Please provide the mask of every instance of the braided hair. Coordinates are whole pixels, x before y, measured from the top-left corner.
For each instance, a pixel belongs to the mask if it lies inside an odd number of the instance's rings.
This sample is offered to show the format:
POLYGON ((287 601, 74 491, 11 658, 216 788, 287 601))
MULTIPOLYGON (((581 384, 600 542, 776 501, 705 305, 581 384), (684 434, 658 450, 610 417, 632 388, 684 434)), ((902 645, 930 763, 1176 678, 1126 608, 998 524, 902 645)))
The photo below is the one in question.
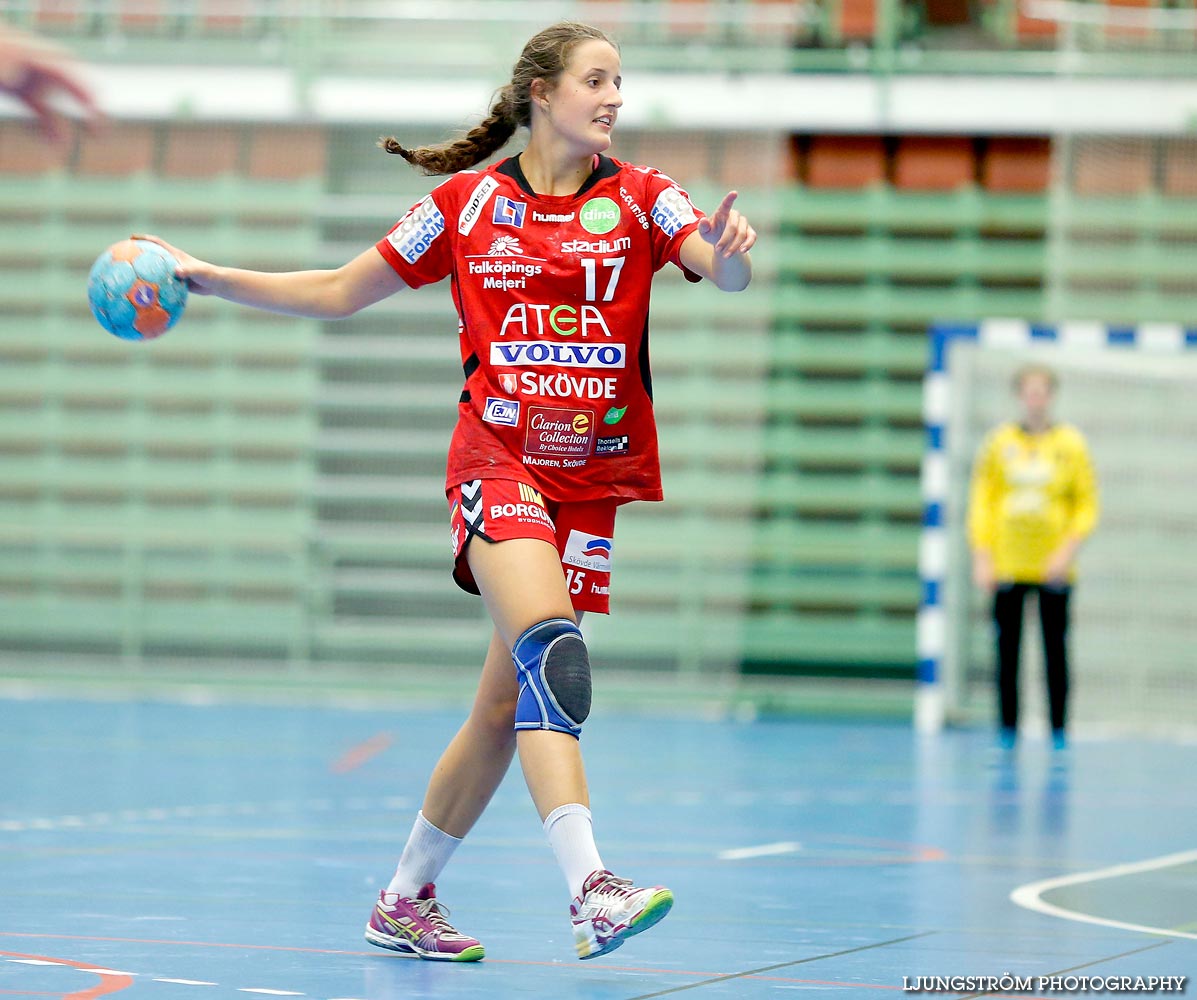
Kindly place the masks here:
POLYGON ((427 174, 449 174, 472 167, 488 158, 504 146, 520 126, 531 126, 531 86, 534 80, 554 81, 565 69, 573 50, 579 43, 589 40, 600 40, 617 46, 601 29, 577 22, 561 21, 541 31, 528 41, 513 69, 511 80, 497 92, 487 117, 456 139, 442 143, 411 149, 405 148, 394 135, 380 139, 378 145, 387 152, 398 155, 427 174))

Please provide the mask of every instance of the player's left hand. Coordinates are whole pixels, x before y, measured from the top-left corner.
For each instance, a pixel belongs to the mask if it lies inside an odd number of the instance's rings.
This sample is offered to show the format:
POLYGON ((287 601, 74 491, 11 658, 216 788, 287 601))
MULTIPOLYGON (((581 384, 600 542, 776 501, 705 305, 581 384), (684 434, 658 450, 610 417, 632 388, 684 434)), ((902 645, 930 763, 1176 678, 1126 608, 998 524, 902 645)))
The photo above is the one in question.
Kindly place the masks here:
POLYGON ((738 253, 746 253, 756 242, 756 232, 746 219, 733 205, 739 193, 731 190, 724 198, 713 215, 700 219, 697 231, 703 240, 714 247, 715 253, 725 258, 729 258, 738 253))

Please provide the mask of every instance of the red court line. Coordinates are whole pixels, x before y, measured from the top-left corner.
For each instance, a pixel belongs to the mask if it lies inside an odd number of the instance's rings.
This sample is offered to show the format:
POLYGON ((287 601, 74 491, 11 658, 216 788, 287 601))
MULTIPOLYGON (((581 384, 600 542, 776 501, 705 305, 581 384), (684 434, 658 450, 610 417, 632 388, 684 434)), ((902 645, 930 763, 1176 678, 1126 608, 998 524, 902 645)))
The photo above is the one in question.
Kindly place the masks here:
POLYGON ((344 774, 361 766, 390 747, 393 742, 393 735, 388 732, 381 732, 351 748, 330 765, 330 770, 336 774, 344 774))
MULTIPOLYGON (((59 995, 65 1000, 91 1000, 127 988, 133 984, 133 977, 119 973, 118 975, 100 975, 101 982, 92 988, 59 995)), ((84 963, 68 959, 31 954, 0 951, 0 955, 14 958, 41 961, 72 967, 85 971, 100 968, 94 963, 84 963)))
MULTIPOLYGON (((381 952, 309 948, 294 946, 264 945, 97 936, 0 932, 0 937, 32 938, 143 944, 273 951, 386 958, 381 952)), ((758 981, 902 991, 902 986, 775 976, 750 975, 742 978, 758 981)), ((726 972, 719 972, 603 965, 590 967, 612 971, 705 978, 730 975, 726 972)), ((118 984, 103 983, 93 989, 64 995, 62 1000, 90 1000, 132 985, 131 977, 104 976, 105 980, 124 980, 118 984)), ((584 972, 586 967, 566 965, 560 962, 486 958, 485 963, 545 967, 567 971, 573 967, 584 972)), ((42 956, 0 951, 0 955, 57 962, 86 970, 97 966, 56 958, 46 958, 42 956)), ((1051 999, 1023 995, 1007 997, 992 995, 989 1000, 1047 1000, 1051 999)))
MULTIPOLYGON (((375 951, 357 951, 333 949, 322 949, 293 946, 265 945, 117 937, 27 933, 23 932, 0 932, 0 937, 30 938, 178 946, 190 947, 235 949, 386 958, 385 954, 375 951)), ((636 973, 706 978, 730 975, 727 970, 720 972, 603 965, 593 965, 588 967, 636 973)), ((485 963, 553 968, 566 971, 572 968, 585 972, 587 965, 567 965, 558 961, 539 961, 487 958, 485 963)), ((745 979, 802 984, 818 984, 824 981, 784 977, 744 976, 745 979)), ((829 981, 826 985, 849 986, 868 986, 868 984, 829 981)), ((63 1000, 91 1000, 90 996, 72 994, 63 1000)), ((870 988, 901 990, 900 986, 885 986, 878 985, 870 988)), ((1020 997, 1012 1000, 1036 1000, 1036 998, 1020 997)), ((21 956, 34 958, 39 956, 21 956)))

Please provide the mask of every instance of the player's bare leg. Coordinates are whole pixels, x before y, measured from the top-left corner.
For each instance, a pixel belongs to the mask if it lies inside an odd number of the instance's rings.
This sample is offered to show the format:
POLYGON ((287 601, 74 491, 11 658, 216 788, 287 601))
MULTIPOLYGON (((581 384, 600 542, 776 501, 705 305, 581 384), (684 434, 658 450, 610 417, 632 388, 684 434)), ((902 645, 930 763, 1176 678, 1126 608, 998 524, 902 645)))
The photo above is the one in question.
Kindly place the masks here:
POLYGON ((556 547, 540 539, 515 539, 491 544, 474 538, 467 552, 471 570, 499 634, 512 652, 521 683, 515 715, 518 753, 525 779, 549 839, 572 892, 571 917, 578 957, 591 958, 612 952, 632 936, 654 925, 668 913, 673 901, 672 893, 661 885, 643 889, 613 875, 603 865, 594 842, 587 785, 578 738, 590 706, 590 671, 588 654, 578 629, 556 547))
POLYGON ((423 803, 423 815, 433 824, 453 837, 463 838, 481 815, 505 776, 515 752, 516 736, 513 725, 518 686, 509 649, 497 629, 491 639, 471 712, 440 758, 432 773, 423 803))
MULTIPOLYGON (((499 634, 509 649, 528 628, 541 622, 556 619, 577 620, 567 590, 557 550, 547 542, 536 539, 515 539, 491 544, 475 538, 467 551, 470 567, 499 634)), ((523 774, 542 821, 557 807, 570 803, 590 804, 578 740, 571 734, 538 729, 519 730, 517 742, 523 774)), ((509 659, 508 670, 514 687, 517 680, 509 659)))

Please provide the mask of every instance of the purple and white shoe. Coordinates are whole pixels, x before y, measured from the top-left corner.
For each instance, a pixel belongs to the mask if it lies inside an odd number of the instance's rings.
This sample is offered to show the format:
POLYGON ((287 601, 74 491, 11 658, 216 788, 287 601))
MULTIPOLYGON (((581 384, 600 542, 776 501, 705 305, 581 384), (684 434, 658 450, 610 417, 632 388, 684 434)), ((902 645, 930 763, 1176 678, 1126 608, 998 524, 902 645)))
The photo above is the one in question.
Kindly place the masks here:
POLYGON ((637 888, 627 879, 619 878, 605 870, 598 870, 589 875, 583 885, 581 894, 571 903, 571 917, 577 953, 580 959, 588 959, 607 954, 618 948, 629 938, 653 926, 667 915, 673 904, 673 893, 665 887, 637 888))
POLYGON ((366 927, 365 937, 368 942, 401 955, 429 960, 467 962, 483 959, 485 952, 480 942, 457 931, 446 919, 449 911, 435 897, 435 886, 430 882, 422 888, 415 898, 402 897, 395 893, 383 890, 366 927))

